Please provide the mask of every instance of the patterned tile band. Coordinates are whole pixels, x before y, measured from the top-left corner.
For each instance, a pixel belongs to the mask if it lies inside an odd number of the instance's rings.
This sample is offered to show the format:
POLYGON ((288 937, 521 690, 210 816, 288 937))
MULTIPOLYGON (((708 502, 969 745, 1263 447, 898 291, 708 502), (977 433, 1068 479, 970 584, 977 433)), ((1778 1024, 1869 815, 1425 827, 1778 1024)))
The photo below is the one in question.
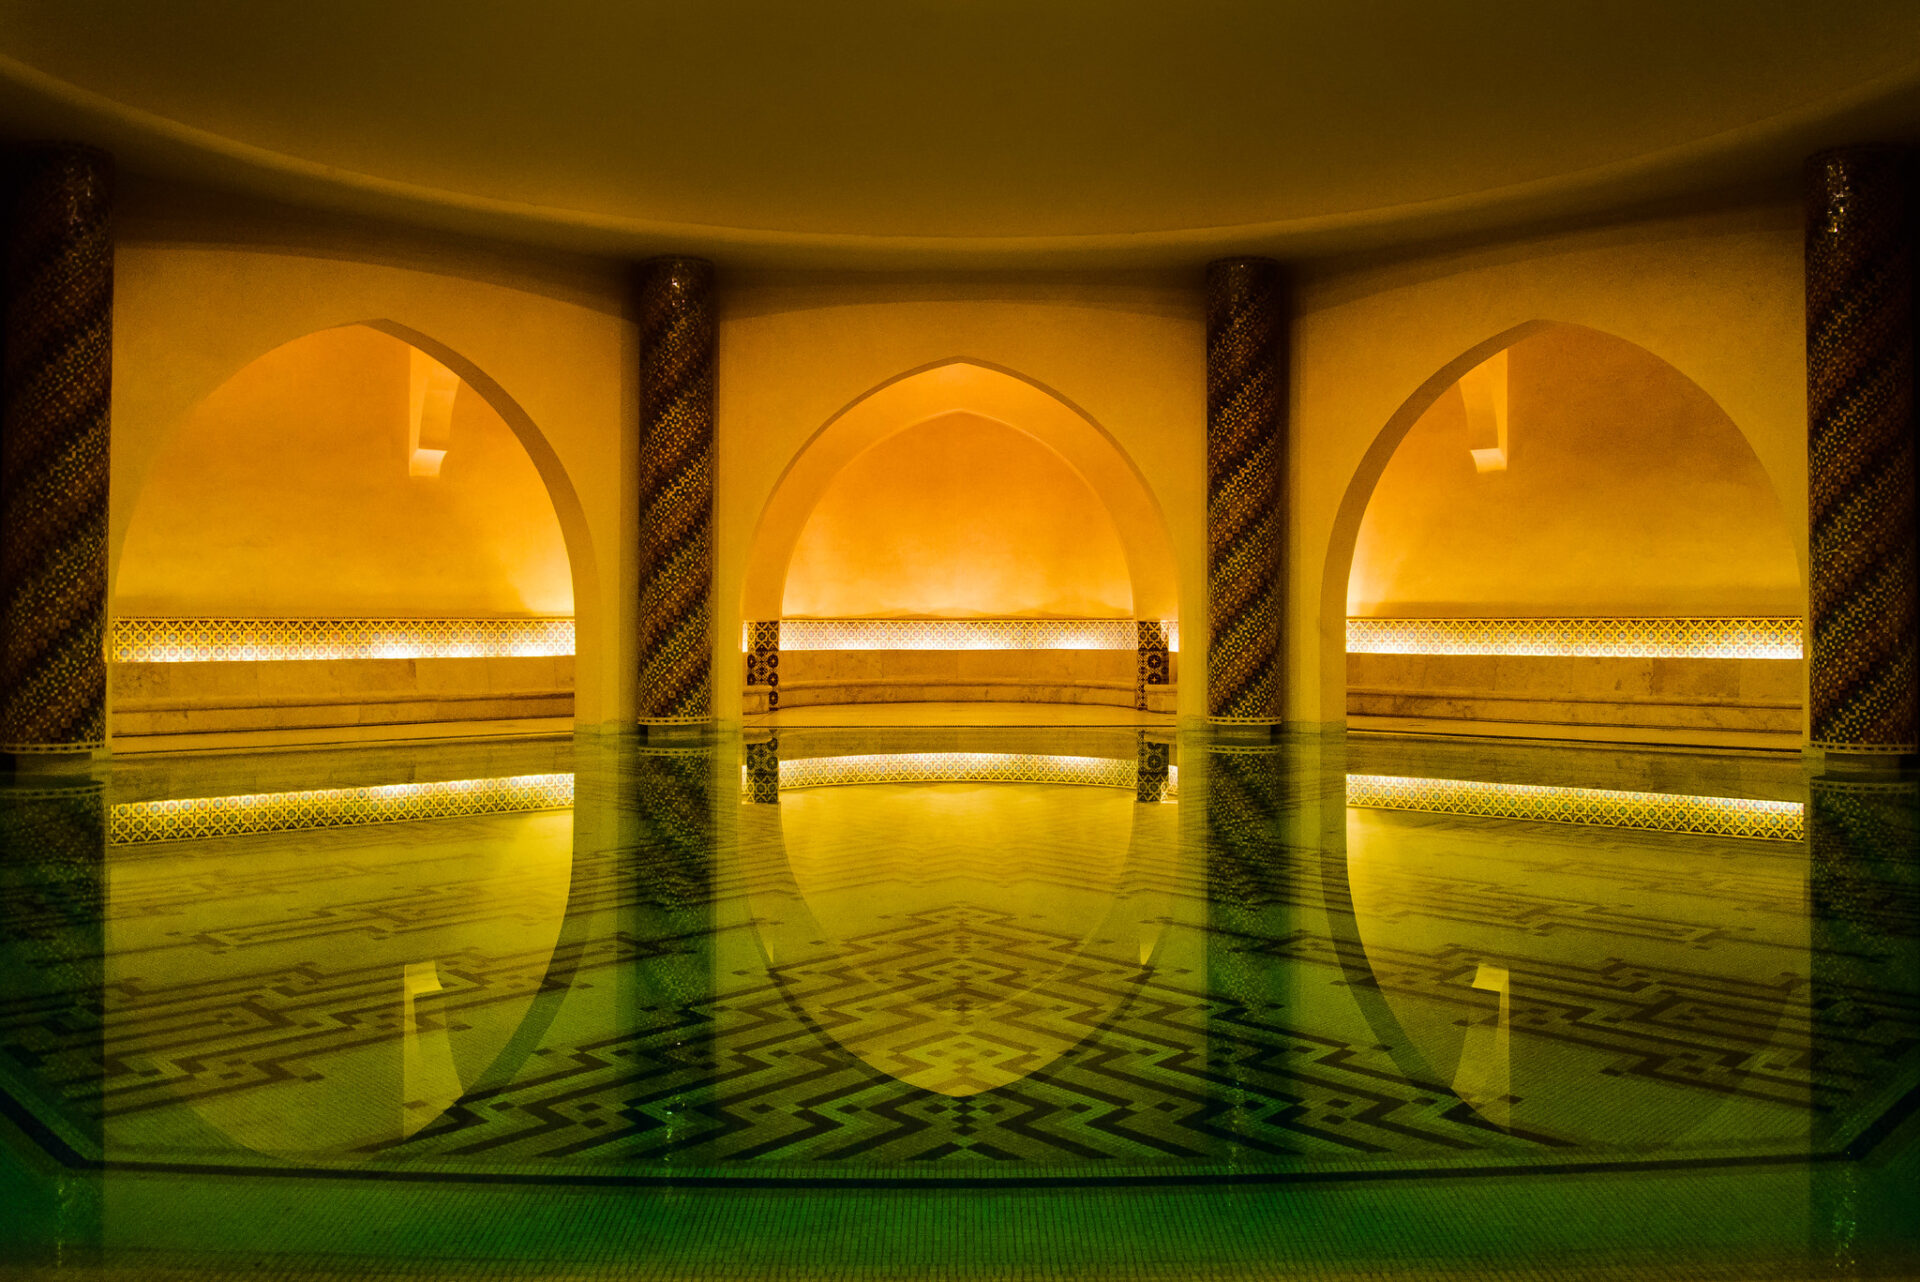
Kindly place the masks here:
POLYGON ((713 265, 697 258, 661 258, 642 265, 637 287, 640 357, 640 431, 639 490, 642 579, 639 618, 638 720, 644 724, 698 723, 712 720, 712 599, 714 414, 716 335, 713 265))
POLYGON ((509 777, 115 804, 108 815, 109 844, 124 845, 258 833, 366 825, 463 816, 511 813, 567 808, 573 804, 574 777, 570 772, 509 777))
POLYGON ((1177 650, 1177 625, 1169 621, 1157 625, 1125 619, 787 619, 774 624, 749 622, 744 640, 750 651, 760 634, 753 630, 776 627, 778 651, 891 650, 1021 650, 1062 649, 1135 651, 1142 643, 1142 628, 1156 626, 1167 628, 1170 647, 1177 650))
POLYGON ((781 625, 778 621, 750 621, 743 625, 743 651, 746 657, 745 684, 749 687, 764 687, 767 692, 767 706, 770 711, 779 707, 779 677, 781 625))
POLYGON ((31 148, 17 164, 9 244, 4 266, 5 308, 0 327, 0 572, 0 751, 20 753, 82 751, 104 746, 106 687, 103 635, 106 621, 113 248, 110 221, 112 166, 103 154, 80 148, 31 148))
POLYGON ((189 619, 123 618, 112 621, 108 654, 115 663, 163 662, 328 660, 333 659, 510 657, 572 655, 576 647, 573 619, 189 619))
POLYGON ((1810 739, 1815 746, 1912 752, 1920 743, 1920 641, 1916 637, 1917 593, 1914 430, 1915 410, 1913 167, 1904 153, 1864 148, 1818 156, 1809 165, 1805 248, 1809 450, 1810 739))
POLYGON ((1799 659, 1802 655, 1802 627, 1799 618, 1601 618, 1403 619, 1350 618, 1347 623, 1347 652, 1372 654, 1499 655, 1566 657, 1653 657, 1799 659))
POLYGON ((1207 274, 1207 500, 1209 635, 1207 693, 1209 721, 1268 725, 1281 720, 1281 618, 1279 482, 1285 454, 1283 370, 1286 293, 1279 264, 1265 259, 1236 259, 1210 263, 1207 274))
POLYGON ((1349 807, 1402 810, 1785 841, 1803 840, 1803 806, 1796 802, 1419 778, 1353 774, 1346 778, 1346 800, 1349 807))
POLYGON ((1170 624, 1163 622, 1143 621, 1136 623, 1137 675, 1135 707, 1140 710, 1148 709, 1148 687, 1168 685, 1171 680, 1171 655, 1169 642, 1170 624))
MULTIPOLYGON (((882 754, 779 760, 779 788, 783 790, 836 785, 894 783, 1010 782, 1101 786, 1138 791, 1139 767, 1136 759, 1055 755, 951 752, 882 754)), ((1177 799, 1177 767, 1168 766, 1163 800, 1177 799)))

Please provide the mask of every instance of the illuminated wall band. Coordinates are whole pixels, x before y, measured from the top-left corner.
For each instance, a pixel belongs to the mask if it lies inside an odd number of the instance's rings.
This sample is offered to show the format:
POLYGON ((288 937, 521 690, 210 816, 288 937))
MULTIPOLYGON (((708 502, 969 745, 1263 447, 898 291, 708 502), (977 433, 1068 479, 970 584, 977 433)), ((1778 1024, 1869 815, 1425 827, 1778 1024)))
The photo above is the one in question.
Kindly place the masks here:
MULTIPOLYGON (((825 786, 891 783, 947 783, 1002 782, 1098 786, 1137 791, 1139 769, 1137 759, 1036 754, 946 752, 942 753, 908 753, 788 759, 778 761, 780 791, 825 786)), ((1168 766, 1163 800, 1177 800, 1177 767, 1168 766)))
MULTIPOLYGON (((898 650, 1031 650, 1054 649, 1136 651, 1140 644, 1139 623, 1132 619, 790 619, 777 622, 779 651, 898 650)), ((1178 624, 1166 621, 1169 650, 1178 650, 1178 624)))
POLYGON ((111 806, 107 834, 110 844, 126 845, 227 836, 568 808, 573 804, 574 776, 570 772, 521 776, 128 803, 111 806))
POLYGON ((1584 618, 1406 619, 1350 618, 1347 622, 1347 652, 1370 654, 1499 655, 1554 657, 1617 657, 1795 659, 1802 658, 1802 623, 1796 617, 1762 618, 1584 618))
POLYGON ((1413 811, 1797 842, 1804 837, 1803 805, 1799 802, 1496 783, 1457 780, 1352 774, 1346 778, 1346 800, 1349 807, 1413 811))
POLYGON ((572 655, 576 644, 572 618, 520 619, 347 619, 123 618, 112 621, 108 654, 113 663, 354 659, 529 657, 572 655))

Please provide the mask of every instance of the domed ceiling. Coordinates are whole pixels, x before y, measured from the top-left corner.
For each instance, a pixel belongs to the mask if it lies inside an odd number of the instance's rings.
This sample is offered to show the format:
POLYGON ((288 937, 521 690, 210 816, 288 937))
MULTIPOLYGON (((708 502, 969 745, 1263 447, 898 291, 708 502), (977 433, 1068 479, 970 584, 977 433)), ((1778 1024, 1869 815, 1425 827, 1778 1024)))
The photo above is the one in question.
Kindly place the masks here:
POLYGON ((1197 4, 1075 0, 892 0, 888 3, 686 0, 679 3, 332 0, 298 7, 245 0, 0 0, 0 132, 78 137, 113 149, 128 168, 306 203, 616 253, 676 248, 789 261, 1191 261, 1225 249, 1309 253, 1517 223, 1756 182, 1788 183, 1807 150, 1860 138, 1913 135, 1920 120, 1920 6, 1909 0, 1740 1, 1234 0, 1197 4))

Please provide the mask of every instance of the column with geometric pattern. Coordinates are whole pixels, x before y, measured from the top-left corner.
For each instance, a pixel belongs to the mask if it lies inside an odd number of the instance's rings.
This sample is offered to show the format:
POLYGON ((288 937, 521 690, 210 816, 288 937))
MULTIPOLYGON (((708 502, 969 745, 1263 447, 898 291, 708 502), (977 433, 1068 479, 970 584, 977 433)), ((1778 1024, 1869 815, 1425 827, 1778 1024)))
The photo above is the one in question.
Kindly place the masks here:
POLYGON ((1280 488, 1286 459, 1284 426, 1286 290, 1282 268, 1270 259, 1240 258, 1214 262, 1208 266, 1206 308, 1208 612, 1207 710, 1209 723, 1266 727, 1281 721, 1282 585, 1280 488))
POLYGON ((4 321, 0 323, 0 514, 0 750, 21 767, 78 759, 105 746, 108 498, 113 246, 110 223, 112 163, 103 153, 80 147, 39 145, 16 156, 4 270, 4 321))
POLYGON ((1908 754, 1920 749, 1920 570, 1916 560, 1914 167, 1909 155, 1897 149, 1859 148, 1823 153, 1809 161, 1805 260, 1809 439, 1809 694, 1810 738, 1814 746, 1843 753, 1908 754))
POLYGON ((716 345, 713 265, 702 259, 668 257, 641 264, 636 297, 640 347, 640 449, 639 480, 641 588, 638 633, 639 666, 638 721, 643 725, 694 725, 713 720, 711 668, 713 643, 712 588, 714 424, 716 345))

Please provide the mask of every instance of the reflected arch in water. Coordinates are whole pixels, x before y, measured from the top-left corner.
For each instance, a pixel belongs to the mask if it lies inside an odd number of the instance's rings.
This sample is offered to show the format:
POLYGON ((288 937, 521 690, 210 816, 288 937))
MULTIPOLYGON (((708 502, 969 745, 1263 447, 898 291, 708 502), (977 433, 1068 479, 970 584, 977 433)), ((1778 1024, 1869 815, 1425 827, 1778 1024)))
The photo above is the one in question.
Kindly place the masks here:
POLYGON ((1677 864, 1671 836, 1540 826, 1565 840, 1539 837, 1528 824, 1352 807, 1323 857, 1323 886, 1334 948, 1361 1013, 1401 1073, 1427 1091, 1459 1100, 1447 1116, 1480 1122, 1550 1149, 1661 1155, 1735 1135, 1793 1140, 1805 1134, 1807 1097, 1784 1070, 1796 1053, 1789 1016, 1805 983, 1804 914, 1795 877, 1762 878, 1715 923, 1697 919, 1698 887, 1670 896, 1687 909, 1667 915, 1662 881, 1723 874, 1677 864), (1622 880, 1638 887, 1628 901, 1618 897, 1622 880))
MULTIPOLYGON (((755 931, 769 972, 792 1012, 839 1048, 904 1085, 960 1100, 981 1095, 1042 1072, 1124 1011, 1152 970, 1165 943, 1174 848, 1174 806, 1141 803, 1135 755, 1054 757, 1066 767, 1032 773, 1053 783, 940 779, 939 753, 871 755, 887 766, 848 767, 847 778, 873 778, 887 767, 906 780, 799 787, 742 808, 743 842, 778 847, 749 888, 755 931)), ((789 757, 808 779, 823 773, 805 757, 789 757)), ((1119 733, 1107 753, 1134 748, 1133 735, 1119 733)))
POLYGON ((136 1158, 157 1144, 237 1145, 269 1156, 356 1163, 443 1123, 466 1096, 510 1076, 538 1042, 571 975, 585 921, 568 914, 577 890, 573 813, 565 810, 487 816, 488 838, 476 841, 468 819, 451 825, 437 841, 433 822, 379 827, 374 842, 352 829, 275 834, 290 868, 256 835, 238 849, 208 842, 193 853, 184 881, 219 880, 222 896, 170 896, 162 883, 184 877, 177 859, 109 857, 109 885, 132 902, 174 901, 174 911, 109 920, 106 985, 127 1003, 115 1016, 132 1028, 172 1020, 193 1031, 195 1054, 144 1052, 135 1066, 158 1102, 186 1105, 209 1134, 198 1142, 179 1135, 183 1110, 166 1108, 165 1135, 152 1131, 153 1111, 113 1109, 103 1137, 109 1157, 136 1158), (212 1024, 201 1028, 191 1016, 204 1003, 212 1024))

